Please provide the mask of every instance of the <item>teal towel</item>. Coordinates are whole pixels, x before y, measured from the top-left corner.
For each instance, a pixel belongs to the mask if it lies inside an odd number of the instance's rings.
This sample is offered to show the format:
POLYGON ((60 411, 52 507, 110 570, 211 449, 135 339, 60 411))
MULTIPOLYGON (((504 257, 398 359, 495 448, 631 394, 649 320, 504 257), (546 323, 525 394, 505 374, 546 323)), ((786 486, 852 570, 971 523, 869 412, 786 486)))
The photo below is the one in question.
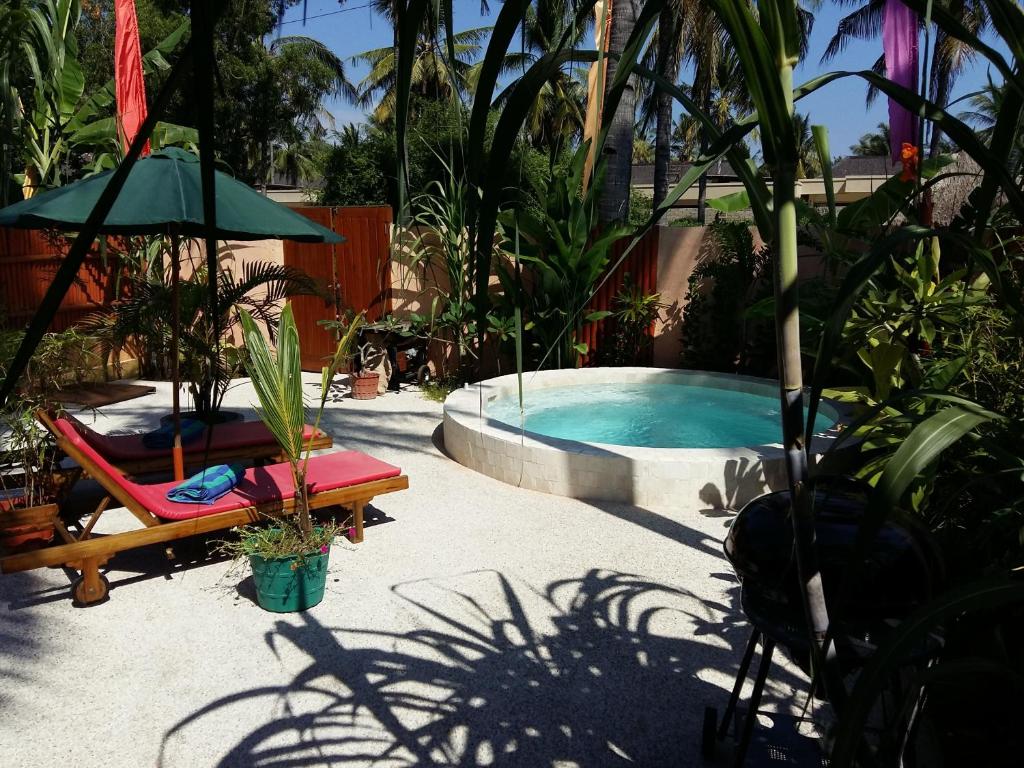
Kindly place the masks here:
MULTIPOLYGON (((144 446, 150 449, 169 449, 173 447, 174 435, 174 422, 170 421, 154 431, 143 435, 142 440, 144 446)), ((206 425, 202 421, 191 419, 181 419, 181 442, 183 446, 195 441, 204 433, 206 425)))
POLYGON ((173 502, 211 505, 218 499, 232 490, 243 476, 245 470, 241 464, 224 465, 209 467, 167 492, 167 498, 173 502))

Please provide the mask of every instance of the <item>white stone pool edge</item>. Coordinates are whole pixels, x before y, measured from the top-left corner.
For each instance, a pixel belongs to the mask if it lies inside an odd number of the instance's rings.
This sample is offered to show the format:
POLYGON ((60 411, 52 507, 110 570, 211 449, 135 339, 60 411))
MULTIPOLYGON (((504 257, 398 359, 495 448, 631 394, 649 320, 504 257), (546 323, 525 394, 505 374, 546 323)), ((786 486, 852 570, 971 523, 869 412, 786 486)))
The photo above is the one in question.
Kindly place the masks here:
MULTIPOLYGON (((678 449, 623 446, 559 439, 536 434, 488 417, 487 404, 499 398, 518 396, 518 378, 513 374, 480 382, 452 392, 444 403, 444 443, 449 454, 462 465, 515 486, 569 497, 620 502, 648 508, 737 508, 766 491, 781 489, 786 483, 784 456, 781 444, 733 448, 678 449)), ((672 369, 644 368, 587 368, 536 372, 524 375, 525 398, 532 391, 551 388, 614 383, 667 383, 683 381, 688 384, 778 396, 778 382, 747 376, 672 369)), ((823 453, 837 437, 839 429, 834 428, 814 438, 815 453, 823 453)), ((822 411, 841 418, 841 411, 834 403, 822 402, 822 411)))

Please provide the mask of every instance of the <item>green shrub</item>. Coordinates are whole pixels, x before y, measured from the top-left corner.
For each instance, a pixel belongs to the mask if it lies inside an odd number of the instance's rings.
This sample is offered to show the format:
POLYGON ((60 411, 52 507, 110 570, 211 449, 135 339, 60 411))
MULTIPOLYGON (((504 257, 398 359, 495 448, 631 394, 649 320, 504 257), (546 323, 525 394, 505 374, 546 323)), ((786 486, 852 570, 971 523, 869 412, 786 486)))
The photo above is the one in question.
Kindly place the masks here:
POLYGON ((742 223, 716 222, 710 226, 702 244, 699 261, 690 278, 683 317, 683 367, 694 369, 769 375, 775 368, 776 348, 773 324, 770 317, 749 311, 759 302, 771 296, 772 288, 770 270, 771 256, 767 247, 755 250, 749 225, 742 223))
POLYGON ((623 282, 623 286, 614 297, 612 313, 606 322, 611 324, 612 331, 609 343, 603 345, 600 350, 600 358, 603 365, 619 366, 640 365, 648 362, 647 354, 651 346, 653 339, 649 332, 651 325, 656 321, 665 305, 660 302, 660 293, 645 293, 635 282, 630 274, 626 272, 623 282))
POLYGON ((646 224, 649 220, 653 212, 653 198, 642 192, 631 192, 629 200, 629 206, 628 223, 634 227, 640 227, 646 224))

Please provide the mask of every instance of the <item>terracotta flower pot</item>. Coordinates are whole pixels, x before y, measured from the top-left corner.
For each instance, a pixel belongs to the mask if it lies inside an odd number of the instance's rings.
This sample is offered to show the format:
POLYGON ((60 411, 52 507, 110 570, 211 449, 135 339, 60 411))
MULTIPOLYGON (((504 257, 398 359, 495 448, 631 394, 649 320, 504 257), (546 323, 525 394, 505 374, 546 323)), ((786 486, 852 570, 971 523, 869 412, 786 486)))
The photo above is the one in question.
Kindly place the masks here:
POLYGON ((4 508, 0 504, 0 552, 11 554, 38 548, 47 544, 53 540, 55 532, 54 520, 58 512, 57 504, 44 504, 27 508, 4 508))
POLYGON ((375 372, 363 372, 352 375, 352 396, 354 399, 365 400, 376 398, 378 393, 379 377, 379 373, 375 372))

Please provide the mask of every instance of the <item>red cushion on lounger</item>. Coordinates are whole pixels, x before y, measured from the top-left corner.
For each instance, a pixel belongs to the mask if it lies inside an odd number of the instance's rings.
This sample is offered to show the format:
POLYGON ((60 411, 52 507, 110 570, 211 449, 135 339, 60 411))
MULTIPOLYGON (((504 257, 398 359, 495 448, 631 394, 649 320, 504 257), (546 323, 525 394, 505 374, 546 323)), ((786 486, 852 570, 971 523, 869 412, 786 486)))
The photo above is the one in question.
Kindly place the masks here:
MULTIPOLYGON (((141 434, 107 435, 94 431, 73 417, 67 418, 89 444, 111 461, 116 462, 158 457, 171 455, 171 449, 152 449, 143 444, 141 434)), ((216 425, 212 428, 211 451, 237 450, 255 446, 276 445, 276 441, 262 421, 243 422, 237 421, 216 425)), ((206 434, 182 448, 185 455, 203 454, 207 449, 206 434)), ((305 425, 304 439, 310 439, 314 433, 312 425, 305 425)))
MULTIPOLYGON (((146 509, 159 517, 170 520, 184 520, 290 498, 295 495, 290 466, 286 462, 249 469, 234 489, 211 505, 185 504, 170 501, 165 497, 168 490, 177 485, 177 481, 145 485, 129 481, 86 441, 67 419, 57 419, 55 423, 62 433, 115 481, 117 485, 146 509)), ((357 451, 342 451, 326 455, 311 457, 306 478, 313 493, 332 490, 397 476, 401 473, 399 468, 357 451)))

